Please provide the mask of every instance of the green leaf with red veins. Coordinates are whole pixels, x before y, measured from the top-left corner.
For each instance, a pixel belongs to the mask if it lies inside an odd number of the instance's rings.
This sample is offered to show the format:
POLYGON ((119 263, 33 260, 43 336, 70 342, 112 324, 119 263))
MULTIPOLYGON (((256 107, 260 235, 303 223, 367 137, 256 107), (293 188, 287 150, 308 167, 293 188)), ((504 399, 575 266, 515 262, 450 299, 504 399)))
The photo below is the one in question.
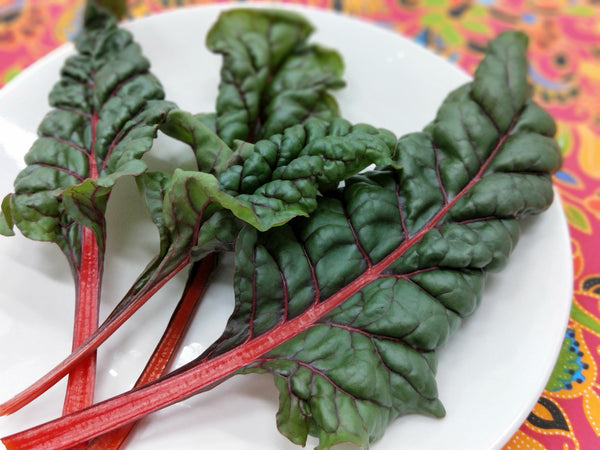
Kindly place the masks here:
POLYGON ((151 146, 159 125, 173 105, 162 100, 164 93, 159 81, 148 71, 149 63, 129 32, 120 29, 109 15, 91 7, 87 11, 85 28, 75 41, 78 53, 66 60, 61 72, 61 79, 50 92, 49 101, 53 108, 39 125, 39 136, 25 157, 27 166, 15 179, 15 190, 3 211, 25 235, 33 239, 56 242, 70 259, 78 252, 78 232, 73 230, 77 223, 98 226, 96 235, 99 243, 103 247, 103 219, 106 197, 119 176, 143 173, 145 165, 140 159, 151 146), (64 197, 71 197, 66 203, 64 197))
POLYGON ((289 56, 273 76, 263 95, 260 117, 261 121, 259 133, 259 137, 268 137, 281 132, 292 125, 304 123, 309 117, 314 117, 329 121, 339 116, 339 110, 336 100, 329 94, 330 90, 338 89, 346 85, 342 78, 344 68, 343 61, 338 52, 315 45, 312 45, 289 56))
POLYGON ((312 118, 304 124, 290 127, 283 133, 247 146, 252 150, 245 158, 242 164, 229 166, 216 177, 209 173, 175 170, 171 185, 166 194, 164 213, 174 242, 182 249, 188 249, 198 256, 217 249, 223 250, 225 245, 234 241, 237 233, 245 221, 261 231, 283 224, 297 216, 306 216, 316 208, 318 195, 323 190, 337 185, 340 181, 374 163, 380 165, 393 164, 392 156, 396 149, 396 139, 390 132, 363 124, 353 125, 342 119, 336 119, 330 123, 312 118), (218 217, 211 221, 212 215, 217 213, 218 217))
POLYGON ((222 13, 207 35, 207 45, 210 50, 223 56, 223 61, 216 110, 216 131, 229 146, 236 140, 255 141, 257 137, 269 137, 294 124, 300 123, 312 116, 327 120, 338 116, 337 104, 327 92, 332 89, 336 89, 344 85, 340 77, 343 70, 343 65, 340 56, 334 51, 308 45, 306 41, 313 27, 303 18, 295 13, 265 9, 238 9, 222 13))
POLYGON ((543 211, 552 203, 551 173, 561 166, 560 150, 552 138, 555 128, 550 116, 521 94, 526 79, 524 59, 525 39, 521 34, 505 34, 489 46, 494 63, 497 53, 504 57, 490 74, 480 69, 469 89, 450 95, 427 132, 409 134, 398 141, 398 161, 403 170, 384 168, 349 178, 340 193, 322 199, 310 218, 300 218, 283 227, 260 234, 246 226, 237 241, 235 287, 236 307, 224 334, 202 358, 207 361, 266 339, 281 343, 246 366, 241 372, 271 372, 281 397, 277 421, 280 431, 293 441, 304 446, 308 434, 318 436, 321 449, 346 441, 366 447, 381 436, 389 422, 399 416, 412 413, 444 416, 435 381, 437 351, 480 303, 486 272, 502 269, 519 237, 518 218, 543 211), (486 90, 484 83, 502 90, 493 99, 477 97, 486 90), (495 113, 509 107, 511 119, 495 123, 495 113))
MULTIPOLYGON (((308 215, 316 206, 320 189, 335 186, 341 181, 373 163, 382 164, 394 163, 391 157, 396 149, 396 138, 388 131, 361 124, 353 125, 341 118, 328 123, 313 118, 304 124, 287 129, 284 134, 260 141, 250 148, 254 150, 241 165, 230 166, 217 177, 210 173, 176 169, 171 177, 165 175, 146 173, 138 176, 138 184, 148 204, 153 219, 158 226, 161 240, 161 250, 136 281, 130 291, 103 325, 116 322, 122 311, 132 311, 131 305, 141 305, 153 291, 191 261, 213 251, 229 249, 244 222, 262 231, 283 224, 299 215, 308 215), (162 210, 157 206, 162 200, 162 210)), ((194 125, 195 141, 207 143, 207 155, 212 155, 217 162, 221 155, 232 155, 208 128, 194 125)), ((189 124, 190 115, 180 115, 189 124)), ((215 165, 207 158, 208 165, 214 169, 215 165)))
MULTIPOLYGON (((287 221, 294 216, 307 215, 315 208, 318 194, 328 189, 337 187, 338 183, 372 164, 381 165, 395 164, 392 157, 396 149, 396 137, 388 131, 363 124, 353 125, 343 119, 337 119, 327 122, 317 119, 310 119, 306 123, 288 128, 283 133, 257 142, 252 153, 241 164, 232 166, 218 176, 220 188, 242 203, 248 203, 257 212, 257 223, 243 219, 261 231, 287 221)), ((236 216, 241 217, 232 209, 236 216)))
MULTIPOLYGON (((119 176, 137 175, 145 171, 146 165, 140 159, 150 148, 159 126, 174 105, 163 100, 164 92, 159 82, 149 71, 149 63, 129 32, 118 28, 113 17, 90 2, 85 11, 85 24, 75 41, 76 54, 65 61, 58 81, 50 92, 49 101, 52 108, 39 125, 38 138, 25 156, 26 167, 18 174, 14 183, 15 192, 3 200, 0 233, 10 235, 14 225, 28 238, 56 243, 66 255, 75 278, 78 316, 75 325, 73 344, 76 348, 97 326, 97 316, 105 241, 105 209, 110 192, 119 176)), ((68 391, 88 396, 79 403, 65 402, 70 405, 65 411, 85 406, 91 401, 92 387, 69 389, 68 391)), ((94 368, 91 364, 88 378, 92 383, 94 368)))
MULTIPOLYGON (((234 152, 197 118, 186 112, 173 110, 162 130, 188 144, 196 151, 198 163, 206 171, 174 171, 169 188, 165 192, 163 213, 170 241, 174 246, 168 251, 170 259, 175 254, 199 257, 209 252, 229 249, 244 222, 263 230, 282 224, 299 215, 308 215, 316 206, 316 199, 322 189, 337 185, 340 181, 372 164, 393 164, 392 156, 395 151, 396 139, 390 132, 363 124, 353 125, 342 119, 336 119, 329 123, 316 119, 310 119, 304 124, 290 127, 281 134, 250 144, 240 142, 238 150, 234 152), (231 164, 242 159, 240 164, 231 164)), ((153 189, 151 183, 145 190, 153 189)))

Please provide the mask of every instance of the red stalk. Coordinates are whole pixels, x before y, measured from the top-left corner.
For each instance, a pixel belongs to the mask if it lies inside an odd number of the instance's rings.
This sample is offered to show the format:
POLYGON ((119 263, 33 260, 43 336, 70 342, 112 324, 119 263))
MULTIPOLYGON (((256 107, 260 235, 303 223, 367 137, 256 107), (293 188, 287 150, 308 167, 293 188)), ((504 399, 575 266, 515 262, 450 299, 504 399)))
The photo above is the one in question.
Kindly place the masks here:
POLYGON ((417 241, 444 215, 451 203, 438 214, 430 224, 411 238, 406 240, 393 252, 377 264, 372 266, 362 275, 324 301, 314 305, 292 320, 284 322, 267 332, 225 353, 210 359, 202 359, 194 361, 161 379, 71 414, 6 437, 1 439, 8 450, 17 449, 28 450, 49 448, 56 450, 68 448, 96 437, 198 393, 207 390, 231 376, 238 370, 258 360, 265 354, 313 325, 317 320, 368 284, 384 274, 385 269, 417 241))
MULTIPOLYGON (((351 291, 357 291, 379 274, 385 268, 380 262, 367 277, 361 277, 331 297, 326 301, 314 306, 296 318, 275 328, 232 350, 212 359, 196 361, 170 375, 151 383, 69 415, 1 439, 7 449, 37 449, 50 448, 56 450, 68 448, 112 430, 209 388, 223 381, 239 369, 255 361, 262 355, 299 333, 313 324, 315 320, 345 300, 351 291)), ((386 267, 389 261, 384 260, 386 267)))
MULTIPOLYGON (((150 263, 121 301, 103 323, 76 349, 60 363, 27 388, 0 405, 0 416, 12 414, 38 397, 69 373, 87 357, 94 353, 99 346, 105 341, 160 289, 181 270, 190 263, 191 256, 189 252, 184 255, 175 250, 174 254, 168 253, 157 258, 150 263), (175 266, 172 260, 175 259, 175 266)), ((190 242, 196 241, 203 215, 199 213, 194 232, 190 242)))
MULTIPOLYGON (((206 257, 192 267, 185 289, 165 331, 134 387, 138 387, 151 382, 165 374, 181 344, 196 309, 201 299, 214 264, 214 259, 212 254, 206 257)), ((101 450, 120 449, 136 425, 134 421, 124 426, 103 435, 90 442, 87 447, 88 450, 101 450)))
POLYGON ((93 354, 98 347, 115 331, 124 323, 149 299, 168 281, 189 263, 189 256, 181 261, 176 267, 164 274, 160 271, 161 267, 155 268, 153 277, 145 283, 135 285, 111 314, 96 330, 88 339, 60 363, 33 384, 6 402, 0 405, 0 415, 7 415, 15 412, 32 401, 51 387, 68 374, 87 357, 93 354))
MULTIPOLYGON (((76 349, 98 328, 98 311, 102 271, 102 256, 94 233, 88 227, 82 227, 81 261, 77 275, 77 290, 72 349, 76 349)), ((93 404, 96 368, 96 356, 95 352, 78 365, 74 369, 69 375, 63 410, 65 415, 93 404)))
MULTIPOLYGON (((103 255, 99 247, 97 239, 92 230, 81 225, 81 252, 79 265, 76 272, 76 283, 77 287, 72 348, 73 350, 80 346, 98 328, 100 294, 102 275, 103 255)), ((63 416, 92 404, 94 395, 96 371, 96 354, 94 351, 69 374, 63 408, 63 416)), ((90 120, 91 135, 91 147, 87 156, 89 167, 88 178, 97 179, 99 174, 96 159, 95 148, 98 115, 95 110, 90 120)))

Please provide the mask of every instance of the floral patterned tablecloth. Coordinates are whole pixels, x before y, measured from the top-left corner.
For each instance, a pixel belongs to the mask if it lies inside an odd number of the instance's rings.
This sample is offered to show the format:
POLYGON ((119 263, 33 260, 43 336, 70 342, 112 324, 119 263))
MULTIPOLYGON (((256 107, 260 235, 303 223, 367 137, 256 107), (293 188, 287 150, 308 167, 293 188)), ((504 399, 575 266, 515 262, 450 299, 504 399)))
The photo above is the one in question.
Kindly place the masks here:
MULTIPOLYGON (((302 0, 297 3, 338 10, 368 19, 410 37, 472 73, 482 56, 486 42, 505 29, 520 29, 530 36, 530 75, 537 101, 552 113, 558 124, 557 137, 565 158, 563 169, 555 177, 555 185, 560 194, 569 224, 574 260, 574 293, 572 310, 561 353, 546 388, 529 417, 506 445, 504 449, 600 449, 600 377, 598 371, 600 363, 600 0, 302 0)), ((30 64, 73 36, 79 24, 83 0, 0 0, 0 87, 30 64)), ((128 0, 129 16, 137 17, 172 8, 209 2, 195 0, 128 0)))

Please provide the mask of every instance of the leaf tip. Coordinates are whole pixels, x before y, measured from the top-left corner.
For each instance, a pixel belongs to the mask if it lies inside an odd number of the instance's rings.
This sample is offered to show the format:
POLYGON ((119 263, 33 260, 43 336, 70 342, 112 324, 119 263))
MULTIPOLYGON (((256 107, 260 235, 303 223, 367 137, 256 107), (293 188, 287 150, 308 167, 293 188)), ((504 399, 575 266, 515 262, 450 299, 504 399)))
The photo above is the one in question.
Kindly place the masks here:
POLYGON ((0 218, 0 234, 7 236, 12 236, 15 234, 13 230, 14 224, 12 213, 11 202, 12 194, 8 194, 3 200, 1 205, 0 218))
POLYGON ((504 50, 514 46, 518 52, 524 59, 529 43, 529 39, 528 35, 521 31, 515 30, 507 30, 509 31, 504 31, 498 35, 499 36, 488 43, 488 52, 500 54, 506 53, 504 50))
POLYGON ((127 12, 127 5, 125 0, 92 0, 87 2, 85 13, 85 20, 87 24, 89 20, 95 20, 96 16, 101 15, 100 11, 110 13, 115 19, 120 20, 126 16, 127 12))
POLYGON ((437 398, 426 404, 423 412, 432 416, 436 418, 441 418, 445 417, 446 413, 445 408, 440 400, 437 398))

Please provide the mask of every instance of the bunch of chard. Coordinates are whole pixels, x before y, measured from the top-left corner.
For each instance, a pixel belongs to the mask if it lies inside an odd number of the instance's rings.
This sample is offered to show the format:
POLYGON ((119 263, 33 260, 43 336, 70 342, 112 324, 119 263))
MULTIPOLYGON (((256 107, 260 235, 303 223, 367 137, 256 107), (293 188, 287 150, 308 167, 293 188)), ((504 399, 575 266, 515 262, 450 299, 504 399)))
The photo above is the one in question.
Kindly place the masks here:
MULTIPOLYGON (((62 68, 60 80, 50 92, 49 101, 52 109, 39 125, 39 136, 25 157, 26 167, 17 177, 14 184, 15 192, 4 199, 0 219, 0 232, 11 235, 14 224, 30 239, 55 242, 66 256, 74 278, 76 290, 76 313, 72 346, 77 349, 98 326, 98 304, 102 279, 106 232, 104 216, 112 188, 119 177, 142 174, 146 167, 141 158, 150 148, 159 126, 176 105, 165 101, 161 84, 149 71, 149 63, 129 33, 117 27, 112 18, 92 5, 86 10, 84 28, 75 41, 78 53, 67 60, 62 68)), ((92 404, 95 363, 94 354, 89 352, 85 362, 70 373, 65 404, 65 413, 92 404)))
MULTIPOLYGON (((88 228, 96 243, 103 243, 103 211, 115 178, 133 174, 160 234, 160 250, 114 311, 63 362, 27 390, 0 406, 4 414, 16 411, 92 357, 97 347, 175 274, 196 260, 184 298, 198 298, 210 271, 212 253, 235 251, 235 308, 222 336, 200 357, 167 375, 163 375, 176 344, 157 350, 163 362, 152 364, 134 390, 91 406, 80 404, 64 417, 3 439, 8 448, 66 448, 87 442, 100 449, 121 441, 129 429, 106 434, 161 408, 209 389, 235 374, 271 372, 280 394, 278 429, 293 442, 304 445, 309 434, 319 437, 319 449, 350 441, 367 448, 397 416, 413 413, 443 416, 435 382, 436 352, 479 303, 487 272, 503 267, 519 235, 518 219, 545 210, 552 202, 551 174, 562 164, 551 117, 530 100, 526 77, 526 36, 507 32, 491 42, 472 82, 449 94, 431 124, 421 131, 397 139, 389 131, 340 119, 337 105, 329 90, 341 87, 342 61, 336 52, 306 42, 313 27, 297 14, 271 10, 234 10, 222 14, 207 36, 207 47, 224 56, 215 114, 191 114, 165 101, 145 96, 145 89, 126 89, 129 83, 160 85, 147 72, 137 73, 119 55, 132 41, 106 13, 91 7, 77 45, 80 53, 66 63, 61 84, 75 92, 52 104, 56 108, 41 125, 42 136, 27 156, 28 168, 16 179, 15 192, 3 202, 3 230, 14 224, 28 237, 56 241, 71 260, 78 282, 79 248, 88 228), (190 145, 196 156, 198 171, 175 170, 173 174, 147 173, 139 158, 149 147, 157 128, 190 145), (35 170, 47 177, 42 190, 29 175, 35 170), (71 153, 84 156, 88 164, 71 165, 71 153), (101 77, 103 63, 112 69, 109 81, 101 77), (111 127, 101 121, 110 111, 111 127), (52 146, 40 146, 49 138, 52 146)), ((186 327, 174 325, 177 343, 186 327)), ((97 291, 101 271, 94 274, 97 291)), ((95 259, 101 263, 102 244, 95 259)))

